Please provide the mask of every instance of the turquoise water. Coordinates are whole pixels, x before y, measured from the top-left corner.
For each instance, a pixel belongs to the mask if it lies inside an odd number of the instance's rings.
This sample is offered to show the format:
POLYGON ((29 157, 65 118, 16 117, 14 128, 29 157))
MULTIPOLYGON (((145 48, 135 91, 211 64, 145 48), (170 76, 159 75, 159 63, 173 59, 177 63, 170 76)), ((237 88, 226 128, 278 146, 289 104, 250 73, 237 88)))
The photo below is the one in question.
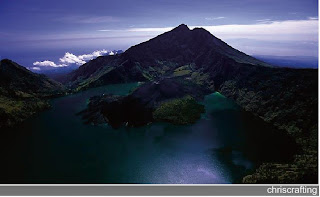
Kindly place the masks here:
POLYGON ((243 176, 253 169, 255 163, 246 158, 241 148, 246 143, 243 134, 245 127, 236 114, 222 115, 231 111, 235 112, 240 110, 237 105, 220 94, 216 93, 206 96, 203 102, 206 108, 206 112, 198 122, 192 125, 184 126, 177 126, 165 123, 155 123, 139 128, 122 128, 115 130, 107 125, 96 126, 83 124, 81 118, 75 114, 86 107, 88 100, 91 96, 108 93, 125 95, 138 86, 138 83, 105 86, 51 100, 52 108, 27 121, 20 128, 2 131, 1 142, 2 161, 0 179, 1 183, 157 183, 168 184, 230 183, 239 182, 243 176))

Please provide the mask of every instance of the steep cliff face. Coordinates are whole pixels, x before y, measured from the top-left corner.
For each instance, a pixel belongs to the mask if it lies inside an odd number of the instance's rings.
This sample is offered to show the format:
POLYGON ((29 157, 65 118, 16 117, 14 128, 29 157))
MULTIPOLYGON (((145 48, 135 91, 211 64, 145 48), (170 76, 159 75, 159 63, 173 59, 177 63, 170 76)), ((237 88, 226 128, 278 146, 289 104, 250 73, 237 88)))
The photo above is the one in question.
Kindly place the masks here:
POLYGON ((49 107, 47 100, 50 97, 59 95, 64 92, 64 87, 60 84, 54 81, 49 79, 43 75, 33 73, 25 68, 10 60, 5 59, 0 61, 0 128, 3 127, 12 126, 22 122, 24 120, 36 113, 49 107))

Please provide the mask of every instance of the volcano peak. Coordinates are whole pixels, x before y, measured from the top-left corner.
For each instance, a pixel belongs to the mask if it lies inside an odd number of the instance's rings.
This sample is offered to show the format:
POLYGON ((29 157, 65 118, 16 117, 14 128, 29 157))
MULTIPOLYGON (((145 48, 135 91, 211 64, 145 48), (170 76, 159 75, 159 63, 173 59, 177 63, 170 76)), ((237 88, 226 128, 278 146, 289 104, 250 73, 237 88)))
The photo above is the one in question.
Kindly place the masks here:
POLYGON ((184 24, 180 24, 180 25, 174 28, 173 30, 178 31, 176 30, 181 31, 190 31, 189 27, 188 26, 184 24))

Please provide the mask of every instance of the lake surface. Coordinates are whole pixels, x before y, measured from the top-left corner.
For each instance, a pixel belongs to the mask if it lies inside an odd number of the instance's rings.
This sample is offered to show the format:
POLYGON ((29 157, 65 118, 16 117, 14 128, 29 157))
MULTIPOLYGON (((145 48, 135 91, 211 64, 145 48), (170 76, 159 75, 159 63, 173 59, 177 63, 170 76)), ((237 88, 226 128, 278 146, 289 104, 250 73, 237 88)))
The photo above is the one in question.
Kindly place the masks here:
POLYGON ((244 122, 238 106, 217 92, 205 97, 203 103, 206 108, 206 112, 198 122, 192 125, 184 126, 177 126, 166 123, 155 123, 139 128, 122 128, 115 130, 106 124, 101 126, 85 125, 76 113, 84 109, 91 96, 107 93, 124 95, 129 93, 133 88, 137 87, 138 83, 111 85, 97 88, 55 99, 51 101, 52 109, 43 112, 27 121, 18 128, 1 131, 1 167, 0 182, 5 183, 140 183, 185 184, 234 183, 240 182, 243 176, 251 172, 255 165, 255 160, 246 157, 246 130, 251 123, 244 122))

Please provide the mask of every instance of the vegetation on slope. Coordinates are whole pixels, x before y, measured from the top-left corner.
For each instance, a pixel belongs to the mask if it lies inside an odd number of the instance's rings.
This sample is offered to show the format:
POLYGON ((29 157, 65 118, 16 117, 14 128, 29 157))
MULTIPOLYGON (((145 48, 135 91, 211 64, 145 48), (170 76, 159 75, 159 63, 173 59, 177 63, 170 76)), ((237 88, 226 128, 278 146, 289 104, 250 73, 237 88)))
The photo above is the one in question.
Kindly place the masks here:
POLYGON ((246 176, 243 180, 244 183, 316 183, 318 175, 317 151, 318 147, 317 145, 318 133, 317 125, 318 113, 317 108, 318 102, 317 89, 318 91, 317 83, 318 79, 316 70, 310 69, 282 69, 262 68, 251 73, 250 77, 240 80, 233 79, 225 81, 220 88, 221 93, 227 97, 231 98, 247 111, 250 112, 277 127, 284 130, 295 139, 298 144, 302 147, 302 150, 296 154, 293 162, 282 163, 276 162, 262 164, 254 174, 246 176))
POLYGON ((194 123, 201 117, 201 113, 205 112, 204 106, 200 104, 198 104, 196 100, 192 97, 191 96, 187 96, 182 98, 170 100, 163 103, 153 112, 153 117, 155 121, 164 121, 179 125, 190 124, 194 123))
POLYGON ((0 128, 5 126, 8 127, 13 126, 20 123, 29 117, 40 111, 44 110, 49 108, 50 106, 47 101, 47 100, 40 99, 35 97, 31 98, 23 99, 25 98, 9 98, 5 96, 1 95, 0 96, 0 128))
POLYGON ((62 85, 54 81, 49 79, 43 75, 33 73, 25 68, 10 60, 5 59, 0 61, 0 127, 8 127, 13 126, 23 121, 36 113, 49 107, 48 100, 51 96, 56 96, 63 93, 64 89, 62 85))

